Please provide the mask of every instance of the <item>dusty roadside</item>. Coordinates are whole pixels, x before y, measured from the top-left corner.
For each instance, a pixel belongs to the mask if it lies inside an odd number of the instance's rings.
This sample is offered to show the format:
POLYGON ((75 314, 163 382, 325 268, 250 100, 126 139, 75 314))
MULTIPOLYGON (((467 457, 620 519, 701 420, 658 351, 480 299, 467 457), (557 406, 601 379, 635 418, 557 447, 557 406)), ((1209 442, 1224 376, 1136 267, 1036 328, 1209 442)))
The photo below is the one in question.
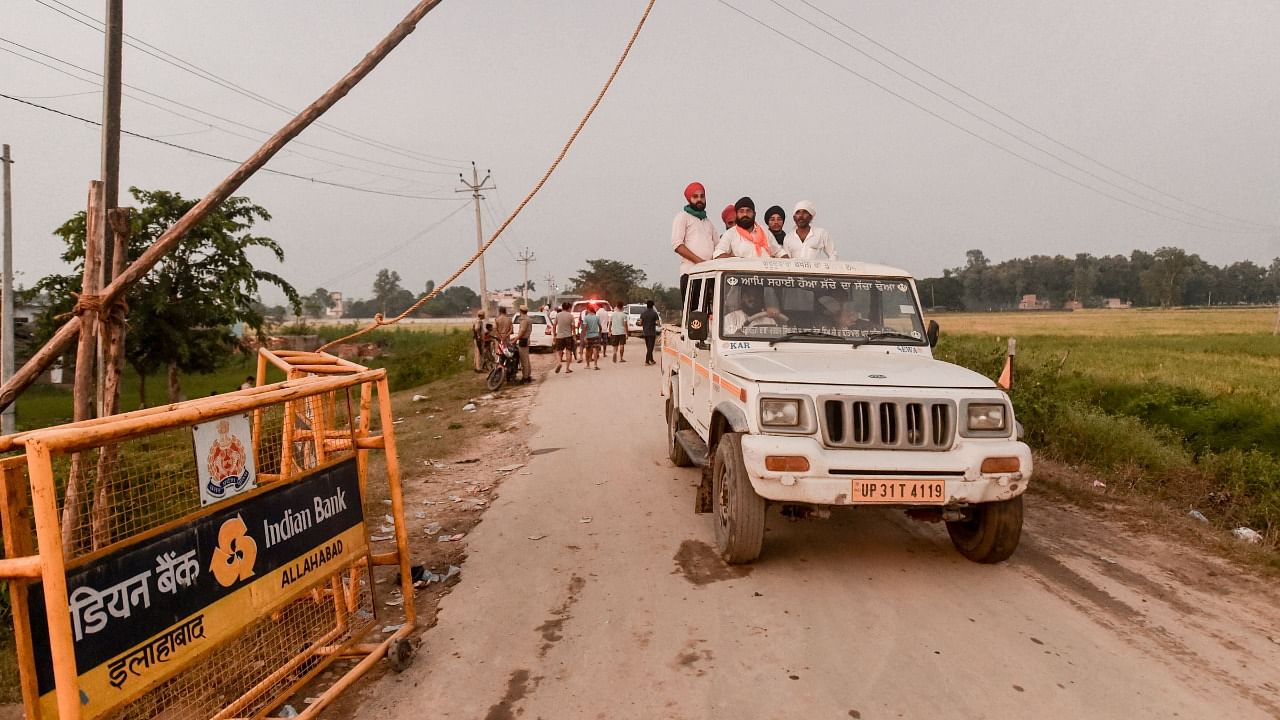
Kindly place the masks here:
MULTIPOLYGON (((538 383, 503 387, 494 394, 485 389, 483 375, 467 373, 394 394, 392 400, 397 448, 400 461, 412 565, 425 568, 415 599, 419 630, 412 638, 416 646, 424 632, 435 626, 438 605, 466 573, 468 537, 499 492, 504 478, 516 474, 527 474, 529 411, 538 391, 538 383)), ((378 629, 365 640, 380 641, 404 623, 403 604, 395 568, 379 568, 375 573, 378 603, 378 629)), ((391 670, 380 662, 355 689, 344 694, 321 715, 334 718, 358 716, 360 690, 391 670)), ((341 660, 287 702, 299 711, 350 666, 341 660)), ((387 516, 382 525, 371 519, 375 552, 388 551, 394 548, 387 516)), ((388 499, 374 491, 366 504, 367 517, 377 518, 390 512, 388 499)), ((535 378, 545 375, 552 366, 549 354, 531 357, 535 378)), ((370 467, 371 478, 386 472, 382 454, 372 455, 370 467)))

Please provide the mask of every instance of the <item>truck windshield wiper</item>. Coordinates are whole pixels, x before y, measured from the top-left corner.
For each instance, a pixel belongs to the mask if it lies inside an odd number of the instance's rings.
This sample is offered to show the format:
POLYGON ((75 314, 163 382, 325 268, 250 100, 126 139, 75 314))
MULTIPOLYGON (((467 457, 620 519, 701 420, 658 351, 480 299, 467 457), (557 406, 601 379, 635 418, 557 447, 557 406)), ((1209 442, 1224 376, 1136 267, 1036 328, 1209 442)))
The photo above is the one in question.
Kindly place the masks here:
POLYGON ((869 331, 863 336, 867 341, 871 341, 886 338, 903 339, 915 342, 919 342, 921 339, 907 334, 895 331, 869 331))
POLYGON ((849 338, 843 337, 830 333, 814 330, 805 330, 789 333, 781 336, 769 342, 769 346, 771 347, 778 343, 801 337, 819 337, 835 339, 844 342, 849 342, 852 344, 862 344, 866 341, 862 338, 849 338))

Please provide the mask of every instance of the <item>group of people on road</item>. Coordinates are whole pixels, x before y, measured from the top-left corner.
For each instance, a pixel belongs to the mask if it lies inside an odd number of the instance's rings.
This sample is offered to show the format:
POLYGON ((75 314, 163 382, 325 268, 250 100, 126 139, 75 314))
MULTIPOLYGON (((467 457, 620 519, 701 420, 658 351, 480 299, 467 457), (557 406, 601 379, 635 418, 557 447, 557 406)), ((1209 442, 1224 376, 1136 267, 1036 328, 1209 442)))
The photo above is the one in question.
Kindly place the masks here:
POLYGON ((811 225, 817 213, 814 204, 806 200, 798 201, 791 212, 795 230, 789 234, 784 230, 786 219, 782 206, 773 205, 765 211, 766 227, 757 223, 755 203, 750 197, 743 197, 723 210, 721 218, 726 228, 721 233, 706 216, 707 196, 705 188, 699 181, 686 186, 684 193, 686 204, 673 220, 671 243, 673 250, 681 258, 680 273, 680 289, 683 298, 688 282, 688 277, 697 264, 718 258, 741 257, 791 258, 799 260, 838 259, 835 248, 827 230, 811 225))
MULTIPOLYGON (((588 304, 579 319, 575 318, 569 302, 564 302, 552 319, 557 364, 554 373, 572 373, 575 360, 589 369, 600 370, 599 362, 602 355, 612 351, 612 363, 626 363, 625 350, 628 337, 627 314, 621 306, 612 310, 606 305, 588 304)), ((655 341, 658 315, 652 301, 648 301, 640 316, 640 324, 647 346, 646 365, 655 364, 652 355, 655 341)))

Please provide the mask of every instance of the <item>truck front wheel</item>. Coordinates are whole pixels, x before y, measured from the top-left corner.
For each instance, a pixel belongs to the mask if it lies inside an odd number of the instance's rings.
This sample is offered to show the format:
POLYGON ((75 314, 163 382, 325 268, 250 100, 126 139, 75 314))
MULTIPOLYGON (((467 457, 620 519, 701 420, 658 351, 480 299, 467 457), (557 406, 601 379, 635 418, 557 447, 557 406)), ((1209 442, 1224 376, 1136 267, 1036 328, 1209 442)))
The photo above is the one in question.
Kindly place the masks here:
POLYGON ((688 467, 694 464, 677 439, 675 434, 680 430, 690 427, 680 413, 676 404, 672 398, 668 398, 666 405, 667 406, 668 442, 669 458, 676 467, 688 467))
POLYGON ((947 522, 947 529, 953 544, 959 553, 968 559, 980 563, 998 563, 1010 558, 1019 543, 1023 520, 1023 501, 1021 495, 1008 500, 980 504, 973 507, 970 519, 966 520, 947 522))
POLYGON ((716 445, 712 469, 713 479, 715 537, 718 551, 723 559, 730 564, 751 563, 759 557, 763 546, 767 502, 755 492, 747 475, 743 460, 740 433, 725 433, 716 445))

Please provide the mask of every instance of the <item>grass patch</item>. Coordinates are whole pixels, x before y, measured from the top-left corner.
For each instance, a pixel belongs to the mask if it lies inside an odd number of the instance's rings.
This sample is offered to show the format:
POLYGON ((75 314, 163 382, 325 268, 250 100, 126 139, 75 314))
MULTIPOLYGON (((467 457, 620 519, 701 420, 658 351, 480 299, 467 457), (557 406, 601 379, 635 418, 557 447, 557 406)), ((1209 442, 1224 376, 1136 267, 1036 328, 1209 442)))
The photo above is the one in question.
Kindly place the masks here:
MULTIPOLYGON (((1266 335, 1098 336, 1020 336, 1013 402, 1029 443, 1046 456, 1099 473, 1108 483, 1188 509, 1197 508, 1223 527, 1249 526, 1264 534, 1273 549, 1280 539, 1280 390, 1273 379, 1280 376, 1280 339, 1266 335)), ((1005 343, 1000 337, 948 334, 937 350, 937 356, 995 378, 1003 362, 1005 343)))

